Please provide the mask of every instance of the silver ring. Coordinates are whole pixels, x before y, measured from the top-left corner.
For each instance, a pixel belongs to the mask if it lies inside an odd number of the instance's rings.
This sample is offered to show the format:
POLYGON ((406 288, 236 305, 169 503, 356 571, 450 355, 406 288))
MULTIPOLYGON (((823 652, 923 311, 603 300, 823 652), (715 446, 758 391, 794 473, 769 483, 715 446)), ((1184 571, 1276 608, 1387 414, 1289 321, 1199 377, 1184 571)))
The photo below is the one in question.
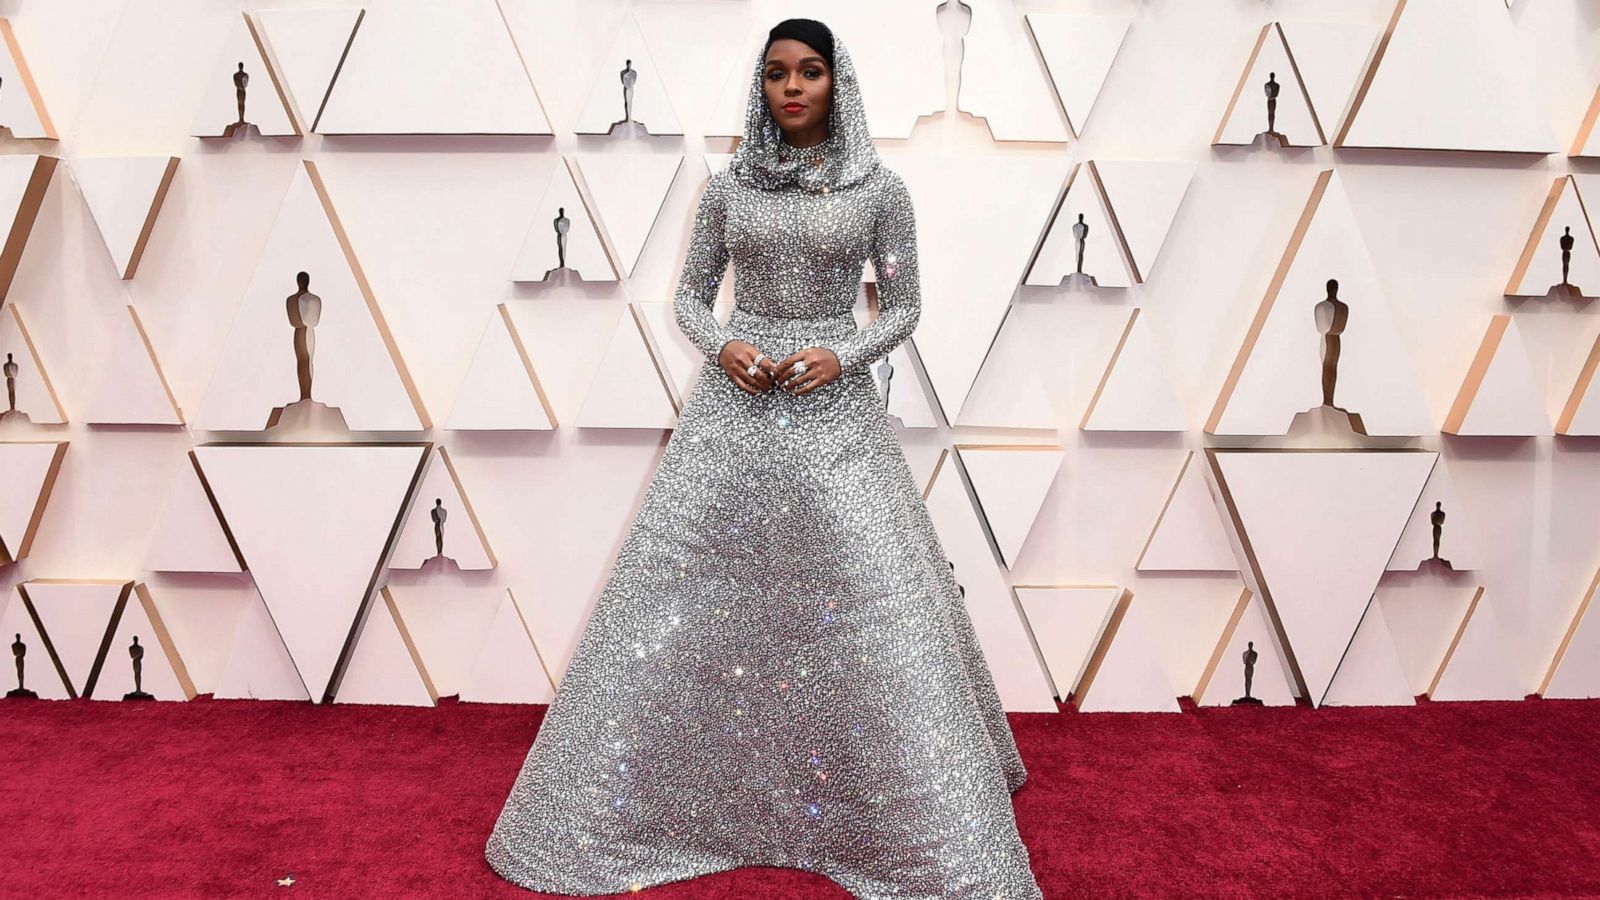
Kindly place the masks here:
POLYGON ((796 376, 805 374, 808 370, 807 364, 803 361, 797 361, 792 368, 792 370, 796 376))
POLYGON ((753 364, 746 369, 746 374, 754 379, 759 370, 759 366, 753 364))
POLYGON ((755 358, 753 364, 754 366, 758 366, 762 359, 767 358, 765 352, 758 352, 758 354, 755 358))

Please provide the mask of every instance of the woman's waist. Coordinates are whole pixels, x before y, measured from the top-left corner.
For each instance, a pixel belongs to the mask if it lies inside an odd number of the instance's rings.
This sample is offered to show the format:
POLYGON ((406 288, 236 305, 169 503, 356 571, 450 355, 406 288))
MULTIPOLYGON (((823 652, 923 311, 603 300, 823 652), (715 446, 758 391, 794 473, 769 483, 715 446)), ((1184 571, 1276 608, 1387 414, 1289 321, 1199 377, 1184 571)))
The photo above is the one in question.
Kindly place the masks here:
POLYGON ((818 316, 790 316, 764 313, 736 306, 729 318, 727 323, 730 328, 749 333, 781 338, 826 337, 839 338, 853 335, 858 329, 853 313, 849 310, 834 314, 818 316))

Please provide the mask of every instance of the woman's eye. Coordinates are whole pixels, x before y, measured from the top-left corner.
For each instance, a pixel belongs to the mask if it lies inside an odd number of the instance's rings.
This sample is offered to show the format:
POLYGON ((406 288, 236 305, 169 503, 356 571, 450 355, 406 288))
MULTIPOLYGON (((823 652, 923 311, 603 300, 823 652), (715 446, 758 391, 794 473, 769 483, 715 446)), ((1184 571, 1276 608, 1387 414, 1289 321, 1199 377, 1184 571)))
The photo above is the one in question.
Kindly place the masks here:
POLYGON ((806 74, 808 78, 819 78, 822 74, 820 69, 811 68, 806 70, 806 74))

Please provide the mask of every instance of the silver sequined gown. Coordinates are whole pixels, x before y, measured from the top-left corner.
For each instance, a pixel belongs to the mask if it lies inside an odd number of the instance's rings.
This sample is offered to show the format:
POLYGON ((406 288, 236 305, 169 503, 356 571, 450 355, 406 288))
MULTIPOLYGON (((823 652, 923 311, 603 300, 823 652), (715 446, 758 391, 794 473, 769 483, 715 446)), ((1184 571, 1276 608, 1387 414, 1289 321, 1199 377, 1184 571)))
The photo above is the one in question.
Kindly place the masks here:
POLYGON ((905 183, 870 152, 849 55, 836 39, 833 129, 823 145, 798 151, 777 140, 754 83, 742 157, 712 177, 702 194, 675 304, 678 325, 707 356, 589 622, 486 846, 487 861, 501 876, 530 889, 573 896, 614 893, 743 866, 795 867, 821 873, 862 899, 1041 898, 1009 798, 1027 776, 957 584, 868 368, 913 332, 920 310, 914 211, 905 183), (742 392, 714 362, 725 341, 747 339, 777 361, 807 345, 834 349, 846 374, 806 394, 742 392), (877 276, 880 315, 859 331, 850 313, 868 257, 877 276), (735 271, 735 309, 725 326, 712 316, 712 303, 729 261, 735 271))

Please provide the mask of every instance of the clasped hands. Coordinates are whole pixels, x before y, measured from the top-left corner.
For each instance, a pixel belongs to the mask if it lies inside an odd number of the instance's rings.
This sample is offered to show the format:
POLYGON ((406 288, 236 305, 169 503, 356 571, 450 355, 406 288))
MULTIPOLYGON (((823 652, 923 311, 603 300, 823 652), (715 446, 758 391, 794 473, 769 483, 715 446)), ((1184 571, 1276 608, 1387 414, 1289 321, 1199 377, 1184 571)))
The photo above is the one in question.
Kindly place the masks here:
POLYGON ((718 362, 731 380, 747 393, 758 394, 778 386, 796 395, 807 393, 840 378, 841 368, 837 358, 831 350, 819 347, 803 348, 776 362, 769 357, 763 356, 753 376, 748 371, 761 351, 750 343, 740 340, 732 340, 723 347, 718 362), (804 361, 805 371, 797 375, 794 370, 795 364, 804 361))

